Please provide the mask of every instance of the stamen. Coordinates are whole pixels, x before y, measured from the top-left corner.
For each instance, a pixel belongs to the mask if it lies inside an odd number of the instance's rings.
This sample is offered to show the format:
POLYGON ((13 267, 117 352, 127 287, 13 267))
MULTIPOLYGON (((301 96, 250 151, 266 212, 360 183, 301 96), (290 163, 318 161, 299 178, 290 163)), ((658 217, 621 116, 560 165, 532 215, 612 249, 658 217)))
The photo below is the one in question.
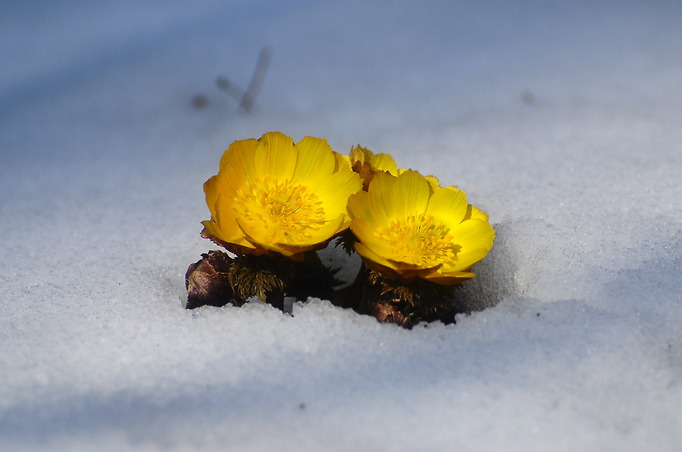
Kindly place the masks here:
POLYGON ((387 227, 378 229, 376 233, 377 237, 388 242, 391 248, 390 255, 384 256, 391 260, 427 268, 442 264, 447 265, 457 260, 457 254, 461 247, 453 243, 453 238, 449 233, 448 227, 440 220, 428 215, 421 214, 409 216, 403 219, 395 220, 387 227))
POLYGON ((297 243, 310 238, 312 233, 325 224, 325 213, 322 203, 317 196, 306 187, 288 180, 279 180, 268 176, 249 182, 240 188, 235 199, 234 208, 239 216, 246 222, 252 225, 258 225, 264 229, 266 238, 274 243, 297 243))

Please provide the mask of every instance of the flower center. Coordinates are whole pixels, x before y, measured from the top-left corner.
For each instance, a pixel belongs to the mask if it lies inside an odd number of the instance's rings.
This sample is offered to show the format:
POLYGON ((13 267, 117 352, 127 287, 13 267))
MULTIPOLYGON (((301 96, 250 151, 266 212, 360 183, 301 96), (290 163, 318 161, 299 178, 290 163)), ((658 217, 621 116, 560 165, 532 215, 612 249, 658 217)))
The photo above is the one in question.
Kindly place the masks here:
POLYGON ((440 264, 446 265, 457 260, 457 254, 462 247, 453 243, 453 238, 449 233, 449 229, 441 220, 423 214, 419 214, 392 221, 388 227, 378 229, 376 233, 377 237, 387 241, 391 248, 391 255, 385 257, 391 260, 430 269, 440 264))
POLYGON ((311 232, 325 224, 325 216, 323 206, 319 198, 306 187, 288 180, 279 180, 267 176, 245 183, 238 191, 234 203, 234 208, 238 216, 259 232, 265 234, 265 239, 273 243, 295 243, 304 241, 311 237, 311 232))

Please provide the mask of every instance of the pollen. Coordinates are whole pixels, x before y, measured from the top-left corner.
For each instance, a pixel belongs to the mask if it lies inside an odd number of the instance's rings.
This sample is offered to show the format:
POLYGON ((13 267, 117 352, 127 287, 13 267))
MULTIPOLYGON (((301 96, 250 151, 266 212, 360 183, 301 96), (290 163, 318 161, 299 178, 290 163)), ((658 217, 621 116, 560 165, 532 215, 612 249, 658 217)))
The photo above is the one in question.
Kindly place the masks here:
POLYGON ((234 208, 239 217, 251 225, 265 231, 267 238, 275 243, 294 243, 304 241, 310 238, 312 233, 325 224, 325 213, 322 201, 308 187, 289 180, 281 180, 266 176, 246 183, 239 189, 235 198, 234 208))
POLYGON ((457 260, 457 254, 462 247, 453 243, 453 238, 449 233, 449 229, 442 221, 430 215, 426 215, 422 213, 395 220, 385 227, 376 230, 376 237, 384 240, 389 244, 391 251, 386 257, 391 260, 425 268, 433 267, 441 264, 450 265, 457 260))

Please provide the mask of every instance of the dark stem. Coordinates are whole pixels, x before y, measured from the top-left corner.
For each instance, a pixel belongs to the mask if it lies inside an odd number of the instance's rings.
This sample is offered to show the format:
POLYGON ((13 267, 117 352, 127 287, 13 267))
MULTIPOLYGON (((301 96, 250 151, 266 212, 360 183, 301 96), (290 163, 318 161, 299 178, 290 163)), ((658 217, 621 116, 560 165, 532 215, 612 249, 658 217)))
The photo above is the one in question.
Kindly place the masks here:
POLYGON ((356 277, 350 289, 340 307, 351 308, 360 313, 369 313, 366 306, 367 302, 368 282, 369 270, 363 263, 360 268, 356 277))
POLYGON ((283 311, 284 313, 284 293, 279 290, 275 290, 266 293, 266 298, 265 302, 283 311))

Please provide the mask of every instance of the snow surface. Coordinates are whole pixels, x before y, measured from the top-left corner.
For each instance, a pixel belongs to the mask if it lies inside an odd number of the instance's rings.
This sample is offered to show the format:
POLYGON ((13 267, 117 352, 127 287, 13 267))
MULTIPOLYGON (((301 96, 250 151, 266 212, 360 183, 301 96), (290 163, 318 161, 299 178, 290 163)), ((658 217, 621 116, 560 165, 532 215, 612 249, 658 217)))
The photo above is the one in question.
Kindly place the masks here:
MULTIPOLYGON (((0 358, 0 450, 355 450, 378 451, 447 450, 645 450, 672 451, 682 449, 682 287, 681 283, 682 171, 682 2, 556 2, 552 1, 482 2, 75 1, 36 1, 0 3, 0 358), (425 324, 409 331, 315 300, 298 303, 291 318, 258 301, 242 307, 184 309, 184 271, 212 245, 198 236, 207 215, 201 184, 216 171, 221 152, 234 140, 258 136, 279 129, 298 140, 306 135, 325 137, 339 153, 359 143, 375 151, 392 153, 401 167, 412 167, 467 190, 470 201, 487 211, 498 232, 495 246, 461 294, 473 313, 459 316, 455 325, 425 324), (237 102, 214 85, 220 74, 245 87, 263 46, 271 47, 273 58, 253 114, 237 114, 237 102), (209 100, 204 108, 194 108, 190 100, 199 93, 209 100)), ((327 258, 344 263, 337 250, 327 258)))

